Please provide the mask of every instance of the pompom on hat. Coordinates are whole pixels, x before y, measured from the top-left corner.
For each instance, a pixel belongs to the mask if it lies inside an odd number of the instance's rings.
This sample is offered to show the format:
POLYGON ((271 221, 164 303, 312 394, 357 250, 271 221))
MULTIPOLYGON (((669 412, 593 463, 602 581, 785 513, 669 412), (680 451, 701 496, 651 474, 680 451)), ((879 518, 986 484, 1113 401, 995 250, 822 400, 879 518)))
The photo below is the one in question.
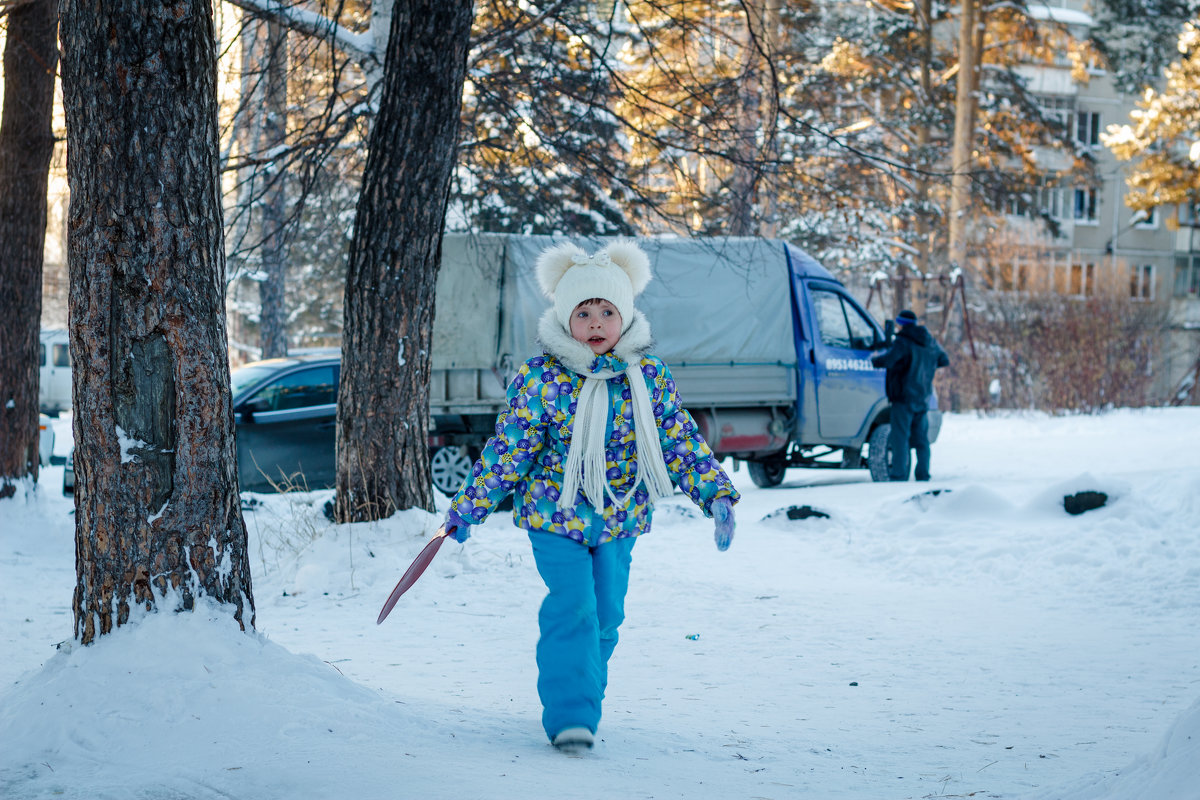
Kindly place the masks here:
POLYGON ((571 315, 578 303, 595 298, 610 301, 621 315, 623 329, 628 328, 634 318, 634 300, 652 279, 648 255, 632 240, 621 239, 613 242, 595 253, 590 255, 573 243, 567 242, 549 247, 539 255, 536 266, 537 279, 542 290, 553 303, 556 317, 565 329, 569 331, 571 315))

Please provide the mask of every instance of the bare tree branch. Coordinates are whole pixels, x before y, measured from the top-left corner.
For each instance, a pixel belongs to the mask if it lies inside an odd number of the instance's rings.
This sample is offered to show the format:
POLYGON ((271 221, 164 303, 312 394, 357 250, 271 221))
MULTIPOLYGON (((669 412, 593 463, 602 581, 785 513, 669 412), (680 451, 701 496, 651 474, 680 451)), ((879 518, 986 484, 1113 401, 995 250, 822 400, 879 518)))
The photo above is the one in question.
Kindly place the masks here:
POLYGON ((267 20, 276 22, 295 32, 321 39, 329 39, 341 50, 356 61, 370 74, 380 71, 383 67, 374 40, 369 34, 357 33, 322 15, 274 0, 224 0, 229 4, 267 20))

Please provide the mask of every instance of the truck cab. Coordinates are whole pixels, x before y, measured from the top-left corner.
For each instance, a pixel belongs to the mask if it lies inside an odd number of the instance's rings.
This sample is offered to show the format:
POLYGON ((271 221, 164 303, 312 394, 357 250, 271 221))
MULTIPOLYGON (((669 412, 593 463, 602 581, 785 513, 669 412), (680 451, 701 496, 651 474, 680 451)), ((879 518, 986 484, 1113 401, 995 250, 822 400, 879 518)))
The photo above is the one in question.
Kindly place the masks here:
POLYGON ((871 423, 887 405, 884 389, 884 372, 871 364, 872 352, 887 345, 884 330, 832 275, 806 253, 788 245, 792 298, 796 307, 795 344, 801 364, 797 442, 861 448, 871 423))

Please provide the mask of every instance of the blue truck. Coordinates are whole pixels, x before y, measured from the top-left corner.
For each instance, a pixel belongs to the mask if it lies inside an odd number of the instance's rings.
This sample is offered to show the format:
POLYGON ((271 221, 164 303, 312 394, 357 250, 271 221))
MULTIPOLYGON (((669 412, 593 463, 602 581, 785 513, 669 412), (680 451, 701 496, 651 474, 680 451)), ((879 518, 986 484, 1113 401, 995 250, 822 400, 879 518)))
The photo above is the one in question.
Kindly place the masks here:
MULTIPOLYGON (((637 240, 650 257, 654 279, 636 303, 649 319, 656 343, 653 351, 670 366, 682 398, 716 455, 746 463, 752 480, 761 488, 779 485, 789 467, 868 469, 874 480, 887 480, 887 441, 890 411, 884 388, 884 371, 871 366, 870 355, 887 345, 891 327, 882 327, 831 273, 801 249, 785 241, 759 238, 653 238, 637 240)), ((491 234, 448 234, 444 239, 434 332, 431 393, 433 469, 438 490, 453 492, 462 482, 504 403, 506 387, 517 366, 536 352, 536 322, 548 304, 538 288, 533 266, 541 250, 568 237, 491 234)), ((604 245, 604 238, 569 237, 589 253, 604 245)), ((931 441, 940 429, 940 413, 931 414, 931 441)))
MULTIPOLYGON (((884 389, 884 372, 871 366, 871 352, 886 346, 888 334, 833 275, 802 250, 784 241, 754 238, 655 238, 638 240, 651 259, 654 278, 636 304, 649 318, 656 342, 654 350, 670 367, 682 398, 716 455, 744 462, 753 481, 762 488, 779 485, 789 467, 868 469, 874 480, 886 480, 889 408, 884 389)), ((451 495, 462 485, 506 402, 506 389, 518 366, 537 352, 536 323, 548 304, 537 284, 534 266, 540 252, 561 237, 492 234, 449 234, 444 237, 433 338, 429 440, 434 486, 451 495)), ((255 363, 233 371, 234 408, 238 434, 239 478, 243 490, 271 491, 287 485, 316 489, 334 484, 337 383, 341 373, 339 350, 255 363)), ((591 253, 605 244, 600 238, 575 238, 576 243, 591 253)), ((936 438, 941 415, 931 413, 930 438, 936 438)))

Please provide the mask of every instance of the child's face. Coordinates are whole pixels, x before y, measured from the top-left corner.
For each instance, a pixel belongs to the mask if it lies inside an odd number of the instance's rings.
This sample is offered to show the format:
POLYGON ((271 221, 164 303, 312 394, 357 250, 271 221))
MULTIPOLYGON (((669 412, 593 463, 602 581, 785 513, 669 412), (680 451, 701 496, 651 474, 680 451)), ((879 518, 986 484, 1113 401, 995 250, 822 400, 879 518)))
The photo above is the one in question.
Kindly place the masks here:
POLYGON ((599 355, 610 352, 619 341, 623 324, 621 316, 613 304, 605 300, 586 301, 576 306, 571 315, 570 333, 574 339, 589 346, 594 354, 599 355))

